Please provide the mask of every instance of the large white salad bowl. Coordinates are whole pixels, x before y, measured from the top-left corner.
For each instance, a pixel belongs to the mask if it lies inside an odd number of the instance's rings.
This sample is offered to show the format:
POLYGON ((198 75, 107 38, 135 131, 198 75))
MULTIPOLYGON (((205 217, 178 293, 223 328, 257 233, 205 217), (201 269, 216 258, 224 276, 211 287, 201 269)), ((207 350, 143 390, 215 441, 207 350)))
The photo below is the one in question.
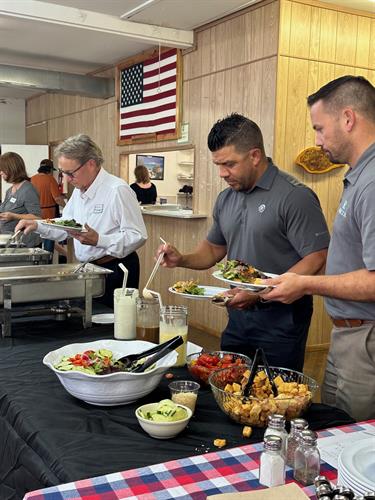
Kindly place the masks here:
POLYGON ((56 369, 54 365, 60 362, 63 356, 71 356, 89 350, 107 349, 112 351, 116 359, 128 354, 143 352, 156 344, 144 341, 125 341, 105 339, 86 343, 70 344, 50 352, 43 359, 43 363, 52 370, 68 393, 84 402, 101 406, 113 406, 131 403, 151 393, 158 385, 161 379, 168 369, 174 365, 177 360, 176 350, 171 352, 157 362, 154 368, 143 373, 116 372, 104 375, 93 375, 78 371, 63 371, 56 369))

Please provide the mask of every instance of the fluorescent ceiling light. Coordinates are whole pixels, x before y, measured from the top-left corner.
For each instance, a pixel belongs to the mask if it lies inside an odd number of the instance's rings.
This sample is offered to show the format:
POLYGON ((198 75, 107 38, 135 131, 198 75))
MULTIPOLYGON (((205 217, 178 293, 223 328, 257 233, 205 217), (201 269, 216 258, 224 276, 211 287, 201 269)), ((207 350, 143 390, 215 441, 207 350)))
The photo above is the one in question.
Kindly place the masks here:
POLYGON ((143 8, 152 3, 154 3, 155 0, 146 0, 146 1, 134 8, 126 12, 119 17, 122 19, 132 16, 131 15, 136 13, 142 10, 143 8))

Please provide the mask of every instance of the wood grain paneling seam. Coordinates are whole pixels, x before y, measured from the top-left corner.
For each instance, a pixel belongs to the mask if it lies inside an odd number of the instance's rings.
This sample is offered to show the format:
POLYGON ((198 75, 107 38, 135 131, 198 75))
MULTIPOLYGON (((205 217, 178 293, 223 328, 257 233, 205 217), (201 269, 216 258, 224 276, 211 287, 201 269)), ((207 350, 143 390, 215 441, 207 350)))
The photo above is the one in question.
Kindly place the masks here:
POLYGON ((327 10, 352 14, 359 16, 369 17, 375 19, 375 15, 370 12, 358 9, 354 9, 340 5, 322 2, 318 0, 291 0, 292 2, 308 5, 313 7, 322 8, 327 10))
POLYGON ((231 66, 218 70, 207 73, 201 74, 195 77, 188 78, 184 80, 184 84, 186 82, 190 82, 211 76, 226 72, 226 71, 230 71, 245 67, 251 64, 254 64, 259 62, 266 61, 272 59, 277 56, 277 52, 266 57, 259 58, 252 60, 239 64, 231 66))
MULTIPOLYGON (((341 66, 346 68, 349 66, 354 67, 354 65, 346 63, 346 64, 341 63, 330 60, 323 59, 317 58, 311 58, 299 56, 291 55, 287 53, 279 53, 279 57, 286 57, 291 59, 302 60, 307 60, 310 62, 329 64, 336 66, 341 66)), ((359 65, 356 65, 355 64, 355 68, 362 69, 366 71, 374 71, 375 69, 374 67, 371 67, 359 65)))
POLYGON ((107 106, 112 105, 113 101, 108 102, 108 101, 102 104, 96 105, 95 105, 91 107, 88 107, 83 110, 79 110, 50 117, 38 122, 28 122, 26 125, 27 127, 33 125, 40 123, 44 121, 49 121, 71 116, 76 115, 81 115, 82 113, 83 112, 90 111, 107 106))

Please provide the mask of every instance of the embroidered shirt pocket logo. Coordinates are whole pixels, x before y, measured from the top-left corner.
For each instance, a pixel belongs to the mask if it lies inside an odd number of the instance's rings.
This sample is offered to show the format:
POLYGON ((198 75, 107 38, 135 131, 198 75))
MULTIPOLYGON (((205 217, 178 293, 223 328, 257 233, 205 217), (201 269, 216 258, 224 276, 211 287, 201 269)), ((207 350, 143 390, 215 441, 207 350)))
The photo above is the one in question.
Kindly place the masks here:
POLYGON ((94 214, 98 214, 103 213, 104 205, 102 204, 97 204, 94 206, 94 210, 93 212, 94 214))
POLYGON ((263 213, 265 211, 266 207, 266 205, 265 204, 261 204, 260 206, 259 204, 258 211, 259 213, 263 213))

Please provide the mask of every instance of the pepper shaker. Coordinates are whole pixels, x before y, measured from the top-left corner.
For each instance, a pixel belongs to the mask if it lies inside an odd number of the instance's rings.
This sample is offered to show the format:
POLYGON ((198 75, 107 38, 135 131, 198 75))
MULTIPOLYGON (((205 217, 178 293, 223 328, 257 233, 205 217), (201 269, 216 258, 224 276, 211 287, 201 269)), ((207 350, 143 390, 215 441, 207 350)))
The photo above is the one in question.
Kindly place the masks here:
POLYGON ((300 434, 300 441, 295 453, 294 479, 298 482, 305 486, 314 484, 314 478, 319 475, 320 469, 320 455, 317 446, 317 435, 314 431, 308 430, 303 430, 300 434))

